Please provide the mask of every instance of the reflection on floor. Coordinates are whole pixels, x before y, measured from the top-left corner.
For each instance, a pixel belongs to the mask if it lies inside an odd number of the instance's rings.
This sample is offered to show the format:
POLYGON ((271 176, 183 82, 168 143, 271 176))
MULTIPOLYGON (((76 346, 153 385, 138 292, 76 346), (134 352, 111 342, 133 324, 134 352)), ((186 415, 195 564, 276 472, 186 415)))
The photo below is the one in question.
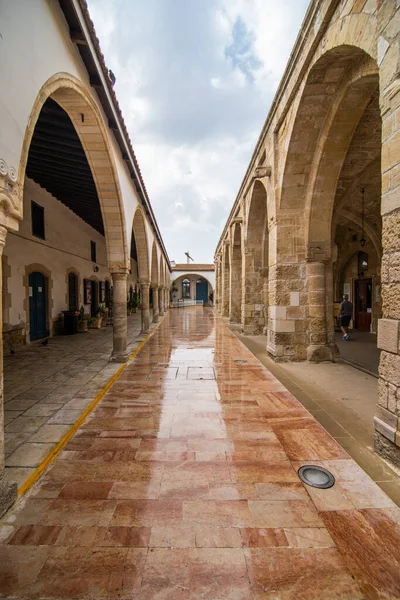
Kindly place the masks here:
POLYGON ((378 381, 376 377, 343 362, 314 364, 305 362, 274 363, 267 353, 265 336, 244 336, 239 333, 236 326, 228 326, 251 351, 313 415, 316 419, 385 492, 400 506, 400 479, 397 473, 373 451, 373 419, 376 407, 378 381))
MULTIPOLYGON (((5 441, 6 465, 10 479, 15 480, 20 485, 28 478, 49 453, 119 368, 121 364, 109 363, 112 347, 112 327, 104 327, 100 329, 91 329, 86 333, 69 336, 58 336, 50 339, 44 347, 40 342, 18 349, 15 354, 4 356, 5 424, 5 441)), ((131 352, 139 344, 142 338, 137 341, 140 332, 141 322, 140 313, 128 317, 128 341, 131 352)))
POLYGON ((360 367, 377 376, 379 363, 380 351, 377 347, 377 338, 376 334, 354 330, 350 330, 350 339, 344 342, 342 333, 335 333, 335 342, 339 350, 342 359, 357 367, 360 367))
POLYGON ((148 343, 129 365, 60 456, 26 498, 5 516, 0 526, 0 596, 26 598, 124 598, 187 600, 316 599, 400 598, 400 510, 268 370, 219 321, 215 327, 213 311, 195 308, 171 311, 148 343), (333 489, 321 490, 302 485, 296 473, 301 464, 312 462, 327 467, 337 479, 333 489))

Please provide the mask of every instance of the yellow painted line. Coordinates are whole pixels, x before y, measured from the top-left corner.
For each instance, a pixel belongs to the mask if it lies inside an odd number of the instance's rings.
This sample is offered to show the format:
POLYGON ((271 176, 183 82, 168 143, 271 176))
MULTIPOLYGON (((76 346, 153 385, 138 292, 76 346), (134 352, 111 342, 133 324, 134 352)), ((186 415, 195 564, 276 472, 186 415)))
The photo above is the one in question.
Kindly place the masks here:
POLYGON ((132 359, 137 355, 161 324, 167 314, 166 312, 154 328, 139 345, 129 357, 128 362, 122 365, 90 404, 56 445, 42 462, 22 485, 18 490, 18 494, 21 496, 27 492, 40 477, 46 469, 55 459, 67 443, 73 436, 96 406, 102 399, 124 370, 132 359))

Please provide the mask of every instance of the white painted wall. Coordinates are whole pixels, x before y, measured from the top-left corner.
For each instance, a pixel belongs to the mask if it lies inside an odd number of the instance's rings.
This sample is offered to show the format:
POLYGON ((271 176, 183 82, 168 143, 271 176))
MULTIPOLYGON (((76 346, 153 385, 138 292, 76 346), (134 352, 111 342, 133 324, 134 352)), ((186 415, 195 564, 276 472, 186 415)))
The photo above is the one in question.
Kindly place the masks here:
MULTIPOLYGON (((9 310, 9 326, 21 325, 28 320, 23 304, 26 294, 23 279, 27 266, 37 262, 51 272, 53 308, 51 312, 51 319, 57 319, 62 311, 68 309, 67 300, 67 285, 66 276, 68 269, 73 268, 79 272, 79 306, 84 302, 83 279, 95 278, 99 281, 112 280, 107 266, 105 238, 63 204, 33 181, 26 178, 24 193, 24 217, 18 233, 9 233, 4 251, 11 274, 7 281, 7 291, 11 296, 11 306, 9 310), (44 207, 45 223, 45 241, 32 235, 31 224, 31 201, 44 207), (98 272, 94 273, 94 264, 91 260, 90 240, 96 242, 98 272)), ((137 263, 131 258, 131 274, 128 278, 128 287, 135 286, 137 279, 137 263)), ((85 304, 85 312, 90 313, 90 306, 85 304)))
MULTIPOLYGON (((89 84, 88 75, 76 46, 70 40, 68 27, 57 0, 0 0, 0 78, 2 82, 0 98, 0 122, 1 126, 0 147, 0 158, 18 172, 23 141, 29 116, 40 89, 48 79, 57 73, 68 73, 80 80, 94 99, 107 126, 107 122, 97 96, 89 84)), ((137 192, 130 177, 129 171, 113 134, 106 125, 108 139, 113 150, 123 202, 127 242, 128 249, 130 249, 133 216, 136 207, 139 203, 137 192)), ((150 225, 146 222, 148 243, 150 250, 155 236, 150 225)))

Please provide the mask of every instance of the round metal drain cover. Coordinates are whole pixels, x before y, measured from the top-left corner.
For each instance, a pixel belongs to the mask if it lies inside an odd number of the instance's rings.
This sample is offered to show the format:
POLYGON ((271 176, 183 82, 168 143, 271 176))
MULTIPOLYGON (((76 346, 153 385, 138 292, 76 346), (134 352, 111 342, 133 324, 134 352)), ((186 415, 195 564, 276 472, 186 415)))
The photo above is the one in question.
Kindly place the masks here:
POLYGON ((249 361, 245 360, 238 359, 233 361, 236 363, 239 364, 245 364, 249 361))
POLYGON ((323 489, 329 488, 333 486, 335 482, 334 476, 330 472, 323 468, 318 466, 312 465, 304 465, 298 470, 298 474, 301 480, 306 484, 312 487, 323 489))

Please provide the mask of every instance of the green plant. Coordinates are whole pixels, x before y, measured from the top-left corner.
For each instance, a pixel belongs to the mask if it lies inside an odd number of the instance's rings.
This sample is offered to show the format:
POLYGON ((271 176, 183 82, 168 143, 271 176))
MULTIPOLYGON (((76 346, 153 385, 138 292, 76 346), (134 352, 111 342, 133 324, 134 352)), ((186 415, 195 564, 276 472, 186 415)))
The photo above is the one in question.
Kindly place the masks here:
POLYGON ((106 310, 104 306, 105 305, 99 305, 97 308, 96 312, 96 316, 99 317, 104 317, 105 313, 106 315, 106 310))
POLYGON ((82 323, 88 319, 86 315, 85 317, 84 308, 82 304, 79 310, 79 312, 78 323, 82 323))
POLYGON ((87 321, 89 327, 95 324, 96 320, 96 318, 90 317, 89 318, 88 316, 87 321))

